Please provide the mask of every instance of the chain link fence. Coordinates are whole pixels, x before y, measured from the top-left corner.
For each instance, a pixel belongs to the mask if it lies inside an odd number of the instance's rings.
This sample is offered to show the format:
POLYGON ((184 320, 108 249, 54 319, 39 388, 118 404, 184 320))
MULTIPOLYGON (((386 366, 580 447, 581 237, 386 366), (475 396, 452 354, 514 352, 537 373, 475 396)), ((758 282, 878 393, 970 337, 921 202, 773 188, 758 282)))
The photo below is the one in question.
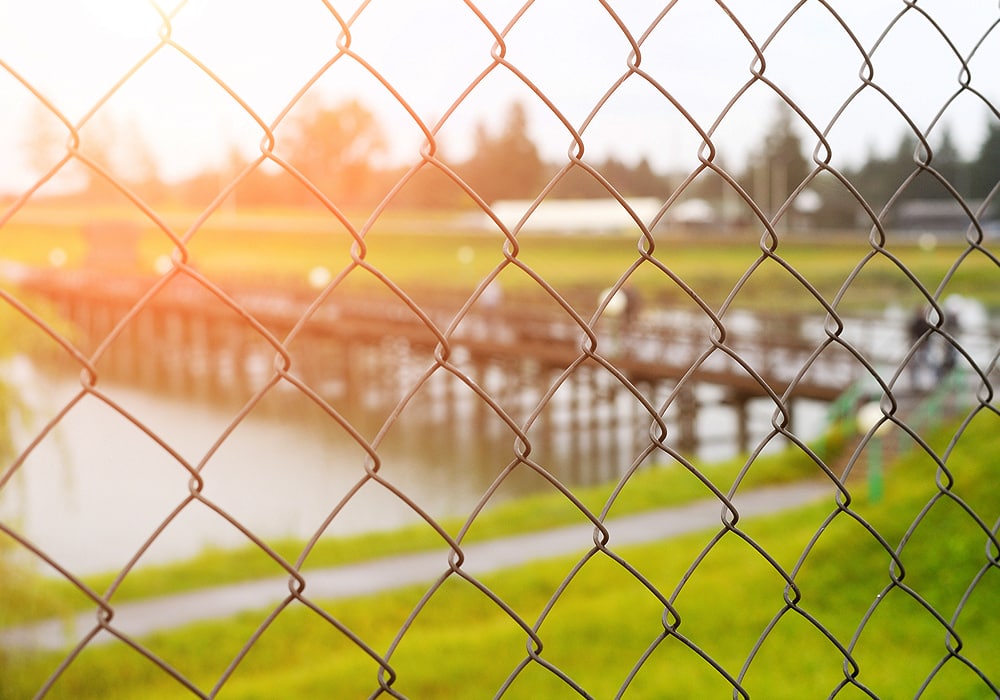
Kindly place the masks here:
MULTIPOLYGON (((4 200, 0 221, 8 457, 0 474, 0 697, 489 697, 1000 697, 994 614, 1000 596, 997 413, 996 243, 999 13, 990 3, 840 2, 491 2, 151 4, 126 38, 138 47, 78 93, 70 110, 49 74, 0 42, 0 87, 31 105, 27 141, 40 173, 4 200), (94 126, 148 79, 166 102, 195 104, 180 153, 196 162, 216 126, 196 104, 204 93, 234 112, 260 149, 196 179, 143 179, 127 127, 110 141, 130 145, 131 161, 96 150, 94 126), (323 89, 349 96, 363 82, 377 114, 394 114, 390 148, 373 137, 363 158, 335 150, 317 170, 304 161, 319 143, 289 150, 290 127, 323 89), (473 166, 491 141, 488 125, 511 94, 523 105, 511 143, 540 142, 539 154, 516 152, 487 180, 473 166), (638 199, 614 163, 635 153, 672 172, 638 199), (545 176, 527 196, 499 202, 489 193, 505 172, 523 185, 532 156, 545 176), (263 175, 270 194, 284 186, 301 208, 255 209, 250 190, 263 175), (458 155, 471 104, 486 105, 487 122, 458 155), (293 67, 274 58, 282 36, 285 49, 311 58, 293 67), (448 205, 430 213, 412 205, 414 193, 448 205), (588 198, 559 196, 585 179, 588 198), (166 572, 206 548, 178 577, 166 572)), ((44 26, 56 32, 80 9, 54 4, 44 26)), ((61 54, 57 74, 101 51, 61 54)), ((101 15, 112 26, 135 7, 101 15)))

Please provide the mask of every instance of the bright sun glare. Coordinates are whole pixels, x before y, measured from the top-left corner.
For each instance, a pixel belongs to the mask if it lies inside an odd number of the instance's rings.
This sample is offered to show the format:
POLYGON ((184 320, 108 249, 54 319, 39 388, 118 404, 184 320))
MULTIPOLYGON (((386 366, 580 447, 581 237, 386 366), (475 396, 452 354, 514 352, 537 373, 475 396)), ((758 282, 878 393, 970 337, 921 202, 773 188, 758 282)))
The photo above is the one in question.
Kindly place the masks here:
MULTIPOLYGON (((154 5, 146 0, 97 0, 83 4, 93 22, 116 36, 128 38, 156 38, 162 20, 154 5)), ((164 3, 157 6, 167 13, 171 8, 164 3)))
MULTIPOLYGON (((59 145, 69 133, 52 109, 74 125, 96 108, 86 145, 104 146, 96 131, 124 130, 146 145, 165 181, 180 181, 209 167, 223 167, 235 152, 246 158, 258 157, 263 130, 244 106, 269 125, 322 68, 322 76, 308 91, 330 102, 357 98, 376 114, 384 127, 390 158, 408 163, 417 155, 424 136, 391 93, 367 71, 376 69, 426 122, 433 123, 491 63, 492 35, 460 0, 383 1, 243 0, 0 0, 0 58, 10 70, 0 70, 0 191, 25 189, 40 172, 27 165, 29 136, 45 135, 36 118, 40 113, 59 145), (352 56, 335 61, 339 26, 330 9, 345 17, 360 5, 363 9, 352 29, 352 56), (171 18, 170 46, 159 43, 165 15, 171 18)), ((630 47, 619 28, 595 2, 548 0, 532 4, 511 36, 508 59, 517 72, 496 68, 450 114, 439 138, 452 155, 470 152, 477 123, 496 129, 507 105, 518 100, 529 109, 530 128, 545 158, 562 163, 569 140, 564 122, 517 76, 527 76, 577 128, 620 74, 630 47), (553 32, 576 7, 592 10, 572 31, 553 32), (606 69, 598 75, 589 68, 599 57, 606 69)), ((820 3, 807 3, 794 15, 800 30, 785 30, 768 49, 768 72, 821 127, 850 96, 850 105, 833 131, 838 156, 854 163, 872 149, 888 154, 907 125, 874 88, 851 98, 860 83, 858 49, 820 3), (821 61, 802 61, 816 45, 830 48, 821 61)), ((682 2, 648 39, 642 72, 663 84, 703 129, 708 126, 749 76, 751 48, 714 2, 682 2), (728 30, 705 46, 701 32, 728 30)), ((634 160, 646 156, 657 169, 688 168, 702 146, 699 131, 644 78, 636 74, 619 87, 587 127, 588 153, 634 160)), ((914 10, 876 54, 880 89, 890 93, 924 129, 957 86, 954 52, 914 10)), ((754 146, 777 95, 760 81, 741 94, 713 137, 714 146, 732 163, 739 163, 754 146)), ((970 89, 943 116, 963 150, 976 149, 983 132, 982 103, 970 89)), ((868 48, 893 16, 888 3, 836 2, 868 48)), ((971 86, 995 102, 995 85, 980 68, 997 62, 996 31, 976 51, 971 86)), ((993 18, 984 11, 941 14, 966 25, 956 49, 966 56, 993 18)), ((758 43, 768 36, 781 3, 740 3, 739 14, 753 21, 758 43)), ((651 3, 612 2, 636 38, 652 20, 651 3)), ((477 2, 494 26, 505 27, 524 0, 477 2)), ((135 153, 126 132, 106 149, 135 153)))

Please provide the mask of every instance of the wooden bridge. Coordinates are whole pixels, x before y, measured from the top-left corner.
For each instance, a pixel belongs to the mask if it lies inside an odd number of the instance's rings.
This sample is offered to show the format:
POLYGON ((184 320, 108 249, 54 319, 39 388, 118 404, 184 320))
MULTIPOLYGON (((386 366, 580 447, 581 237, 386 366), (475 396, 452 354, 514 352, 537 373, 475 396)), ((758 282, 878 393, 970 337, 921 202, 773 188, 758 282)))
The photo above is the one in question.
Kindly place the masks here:
MULTIPOLYGON (((97 376, 188 396, 244 398, 262 386, 288 358, 288 371, 348 415, 360 406, 394 406, 412 389, 415 378, 444 361, 451 370, 434 374, 447 380, 421 393, 433 396, 427 415, 454 421, 458 415, 490 413, 481 399, 471 400, 461 384, 481 386, 516 422, 529 420, 543 395, 558 381, 565 421, 582 430, 602 425, 612 431, 642 415, 634 390, 649 398, 671 424, 672 440, 679 449, 694 449, 698 440, 699 386, 716 387, 719 401, 737 414, 737 442, 745 448, 749 444, 748 404, 775 395, 789 411, 801 400, 830 402, 855 380, 863 368, 851 353, 835 343, 813 358, 827 338, 822 319, 737 313, 726 315, 723 335, 700 309, 647 309, 638 320, 608 315, 589 326, 549 300, 547 306, 513 298, 494 308, 477 302, 455 323, 465 299, 428 294, 416 310, 394 296, 333 294, 304 321, 302 317, 318 292, 305 288, 276 288, 244 283, 223 284, 232 305, 190 278, 178 275, 156 292, 157 278, 110 275, 84 271, 23 272, 18 279, 24 298, 45 299, 72 328, 74 344, 93 361, 97 376)), ((860 350, 873 359, 881 345, 874 337, 860 350)))

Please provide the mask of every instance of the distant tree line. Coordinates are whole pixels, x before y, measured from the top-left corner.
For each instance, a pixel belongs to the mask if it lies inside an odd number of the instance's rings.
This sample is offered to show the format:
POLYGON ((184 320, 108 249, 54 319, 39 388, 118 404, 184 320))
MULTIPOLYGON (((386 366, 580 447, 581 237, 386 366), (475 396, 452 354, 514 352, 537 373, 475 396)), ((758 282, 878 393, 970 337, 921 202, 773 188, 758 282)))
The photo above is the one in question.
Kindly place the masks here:
MULTIPOLYGON (((954 198, 953 190, 973 206, 989 198, 991 192, 1000 187, 1000 122, 991 122, 975 156, 969 159, 963 158, 956 147, 951 131, 945 126, 938 137, 932 140, 932 151, 928 152, 915 135, 905 132, 889 156, 881 156, 871 152, 861 165, 839 169, 848 186, 830 171, 821 171, 806 187, 813 195, 811 215, 817 225, 832 227, 849 227, 868 219, 852 187, 877 214, 888 204, 917 200, 945 200, 954 198)), ((793 127, 793 111, 785 109, 777 111, 758 149, 749 154, 746 166, 734 176, 738 184, 768 215, 772 215, 817 166, 793 127)), ((737 199, 731 186, 715 173, 708 171, 691 186, 692 195, 715 201, 737 199)), ((995 205, 992 217, 1000 214, 995 205)))
MULTIPOLYGON (((385 151, 383 132, 374 115, 355 101, 308 111, 290 124, 290 135, 279 141, 278 153, 334 202, 371 206, 381 200, 410 168, 374 166, 385 151)), ((507 109, 499 129, 491 132, 483 121, 475 126, 470 157, 456 161, 445 154, 437 156, 487 204, 503 199, 534 198, 558 171, 559 166, 545 161, 529 135, 527 114, 523 105, 515 102, 507 109)), ((402 206, 433 208, 469 208, 474 201, 453 178, 434 165, 426 163, 394 197, 402 206)), ((663 196, 671 179, 654 171, 645 159, 633 167, 613 157, 591 165, 625 196, 663 196)), ((307 204, 318 200, 286 172, 276 173, 255 172, 240 188, 240 196, 249 201, 274 204, 307 204)), ((608 188, 582 168, 574 168, 557 186, 554 196, 566 198, 607 197, 608 188)))
MULTIPOLYGON (((356 99, 334 104, 307 102, 277 132, 276 155, 332 201, 345 208, 372 206, 383 199, 409 168, 380 165, 388 144, 376 116, 356 99)), ((841 173, 877 213, 890 200, 951 198, 950 186, 969 201, 987 199, 1000 183, 1000 123, 993 121, 973 158, 962 158, 947 127, 940 133, 930 159, 915 136, 906 133, 889 156, 870 154, 863 164, 841 173)), ((516 102, 507 109, 499 129, 492 133, 482 121, 475 128, 470 157, 455 161, 441 154, 442 161, 488 204, 500 199, 534 198, 564 164, 546 162, 530 136, 526 109, 516 102)), ((739 186, 766 212, 772 214, 816 167, 794 128, 794 112, 779 109, 742 171, 731 173, 739 186)), ((154 203, 168 199, 179 204, 205 204, 246 165, 235 152, 224 167, 207 171, 166 187, 159 177, 149 148, 143 145, 136 129, 111 130, 127 137, 127 151, 140 162, 116 168, 111 135, 99 133, 82 146, 93 162, 123 176, 130 187, 154 203)), ((667 199, 684 175, 655 172, 646 158, 630 165, 612 156, 572 167, 555 185, 552 196, 566 198, 609 197, 609 186, 625 197, 652 196, 667 199)), ((235 196, 239 203, 266 206, 306 206, 318 204, 318 198, 294 176, 280 166, 255 169, 240 185, 235 196)), ((471 208, 472 200, 452 178, 428 162, 394 196, 400 206, 419 208, 471 208)), ((822 173, 809 184, 814 203, 811 214, 821 225, 850 226, 858 221, 863 210, 848 188, 830 173, 822 173)), ((690 186, 685 195, 715 202, 740 200, 730 184, 708 168, 690 186)), ((28 146, 35 161, 51 161, 56 147, 49 131, 39 131, 28 146)), ((99 199, 114 196, 115 188, 96 172, 89 172, 82 196, 99 199)))
MULTIPOLYGON (((896 201, 923 199, 930 200, 954 198, 951 188, 971 204, 976 205, 990 196, 1000 185, 1000 123, 991 122, 974 156, 969 159, 963 158, 956 147, 951 131, 945 128, 930 154, 914 135, 907 133, 901 136, 894 151, 888 156, 870 155, 862 165, 844 174, 877 212, 895 196, 896 201)), ((824 213, 833 224, 851 222, 851 210, 857 208, 856 201, 844 188, 827 185, 824 200, 824 213)), ((994 205, 993 216, 1000 214, 994 205)))

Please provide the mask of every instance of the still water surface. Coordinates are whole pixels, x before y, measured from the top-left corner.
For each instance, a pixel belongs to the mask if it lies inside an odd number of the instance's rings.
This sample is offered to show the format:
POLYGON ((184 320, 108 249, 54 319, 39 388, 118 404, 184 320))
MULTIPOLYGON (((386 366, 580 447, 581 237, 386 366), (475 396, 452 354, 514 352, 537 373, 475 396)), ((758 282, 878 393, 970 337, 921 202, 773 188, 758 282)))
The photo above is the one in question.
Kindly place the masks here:
MULTIPOLYGON (((430 517, 467 516, 515 457, 512 431, 454 378, 436 374, 378 444, 379 474, 389 487, 370 480, 358 489, 372 460, 344 428, 299 393, 275 392, 241 421, 233 422, 240 407, 173 398, 124 386, 99 386, 120 410, 91 394, 79 398, 80 384, 74 378, 47 378, 22 360, 3 369, 32 405, 30 421, 17 427, 19 449, 23 449, 66 407, 72 405, 26 457, 17 472, 0 491, 0 520, 22 533, 51 559, 77 574, 123 568, 190 495, 191 468, 204 479, 203 497, 216 509, 198 501, 190 501, 154 539, 139 564, 186 558, 208 547, 231 547, 247 543, 243 527, 267 542, 283 537, 310 538, 337 509, 327 534, 345 534, 389 528, 422 520, 414 505, 430 517)), ((569 486, 617 480, 633 463, 642 445, 648 445, 650 421, 624 391, 607 398, 609 386, 581 381, 585 388, 554 392, 541 420, 530 429, 531 458, 569 486), (594 406, 587 420, 599 427, 581 426, 579 404, 594 406)), ((704 464, 736 455, 737 420, 733 410, 719 404, 720 389, 701 385, 697 390, 697 460, 704 464)), ((510 386, 506 375, 481 376, 482 387, 521 423, 543 395, 545 384, 510 386)), ((995 359, 996 343, 983 312, 961 324, 960 342, 984 367, 995 359)), ((866 330, 873 348, 905 349, 906 313, 900 310, 866 330)), ((553 486, 521 465, 503 481, 490 503, 553 486)), ((797 402, 793 430, 803 441, 813 439, 823 428, 826 406, 820 403, 797 402)), ((387 404, 361 397, 365 410, 352 421, 364 440, 373 440, 398 396, 387 404)), ((763 399, 749 404, 751 445, 771 433, 774 405, 763 399)), ((672 464, 671 457, 659 452, 644 463, 672 464)), ((678 432, 668 411, 669 442, 678 432)), ((652 405, 661 405, 666 396, 649 396, 652 405)), ((399 387, 415 378, 399 376, 399 387)))
MULTIPOLYGON (((353 493, 372 461, 343 428, 299 394, 266 401, 229 431, 239 408, 173 399, 123 386, 100 387, 121 412, 92 394, 81 397, 28 455, 15 476, 0 493, 0 515, 56 562, 77 574, 121 569, 189 496, 190 466, 204 478, 203 495, 209 502, 266 542, 283 537, 310 538, 335 508, 347 499, 326 533, 345 534, 389 528, 420 521, 421 515, 389 488, 370 480, 353 493)), ((418 405, 403 414, 378 449, 379 475, 433 518, 467 515, 514 457, 512 433, 497 421, 471 424, 468 407, 451 416, 428 417, 428 407, 418 405)), ((638 425, 624 425, 602 435, 579 436, 557 428, 533 446, 532 457, 568 484, 614 480, 629 467, 648 421, 638 425)), ((190 556, 208 547, 234 547, 248 542, 242 530, 205 503, 190 501, 155 538, 139 564, 168 561, 190 556)), ((16 374, 33 408, 30 423, 19 430, 22 448, 80 392, 80 383, 64 378, 55 381, 19 364, 16 374)), ((735 453, 735 417, 720 407, 699 412, 700 459, 720 459, 735 453)), ((504 481, 494 500, 552 487, 524 468, 504 481)), ((752 425, 755 435, 768 432, 771 411, 766 403, 753 410, 752 425)), ((372 414, 356 423, 364 438, 371 439, 385 415, 372 414)), ((821 424, 823 407, 815 406, 796 418, 802 423, 821 424)), ((558 396, 553 399, 552 413, 560 412, 558 396)))

